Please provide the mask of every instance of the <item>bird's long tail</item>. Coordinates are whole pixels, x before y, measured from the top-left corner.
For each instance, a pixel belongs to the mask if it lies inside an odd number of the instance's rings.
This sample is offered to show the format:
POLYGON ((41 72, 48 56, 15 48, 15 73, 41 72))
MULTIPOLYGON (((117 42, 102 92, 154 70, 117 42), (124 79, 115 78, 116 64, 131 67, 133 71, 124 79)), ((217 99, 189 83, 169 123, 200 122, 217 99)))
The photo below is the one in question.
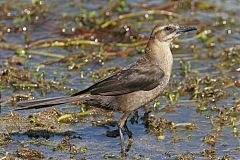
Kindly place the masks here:
POLYGON ((43 108, 52 106, 62 104, 69 103, 73 102, 80 101, 87 99, 88 96, 86 95, 80 95, 76 96, 66 96, 50 98, 36 100, 22 101, 18 102, 17 105, 19 107, 14 110, 19 110, 36 109, 43 108))

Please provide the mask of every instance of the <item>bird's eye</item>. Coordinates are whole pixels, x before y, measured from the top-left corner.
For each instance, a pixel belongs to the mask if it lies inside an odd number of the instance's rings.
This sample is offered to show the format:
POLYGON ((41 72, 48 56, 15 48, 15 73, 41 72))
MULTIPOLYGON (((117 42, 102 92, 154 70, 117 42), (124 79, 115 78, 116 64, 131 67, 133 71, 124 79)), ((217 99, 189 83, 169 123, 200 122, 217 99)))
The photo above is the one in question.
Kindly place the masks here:
POLYGON ((174 28, 168 26, 164 28, 166 29, 164 30, 171 32, 175 31, 174 30, 174 28))
POLYGON ((169 30, 173 29, 170 27, 166 27, 165 29, 169 31, 169 30))

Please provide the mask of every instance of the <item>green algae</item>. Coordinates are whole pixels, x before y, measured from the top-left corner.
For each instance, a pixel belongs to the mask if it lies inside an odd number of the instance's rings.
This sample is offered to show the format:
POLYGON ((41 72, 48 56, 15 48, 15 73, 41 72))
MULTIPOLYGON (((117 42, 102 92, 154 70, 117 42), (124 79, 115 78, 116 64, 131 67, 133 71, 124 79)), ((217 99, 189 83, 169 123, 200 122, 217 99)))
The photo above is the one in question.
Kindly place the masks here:
MULTIPOLYGON (((55 151, 53 154, 60 150, 70 158, 80 159, 86 159, 96 154, 91 147, 79 145, 68 139, 73 133, 68 133, 66 128, 67 124, 72 127, 77 124, 90 124, 97 127, 102 127, 107 129, 105 137, 117 137, 118 135, 108 129, 117 125, 112 119, 114 115, 88 106, 84 106, 80 103, 73 103, 81 111, 69 111, 52 108, 34 113, 24 112, 28 115, 12 111, 18 101, 31 99, 57 92, 65 94, 71 94, 77 91, 80 85, 81 89, 88 86, 82 86, 86 81, 92 83, 109 75, 128 64, 121 64, 114 68, 115 63, 121 60, 130 59, 143 53, 148 38, 148 34, 154 24, 179 23, 185 25, 194 25, 198 26, 197 34, 185 40, 176 40, 173 45, 174 61, 173 75, 170 85, 162 95, 146 108, 154 109, 152 114, 144 120, 146 132, 140 132, 139 134, 145 135, 149 133, 155 137, 157 146, 163 144, 168 145, 167 140, 174 146, 190 143, 194 145, 194 136, 198 136, 204 145, 200 152, 191 151, 187 152, 175 151, 156 147, 157 153, 173 159, 196 159, 200 158, 219 159, 238 159, 237 153, 240 149, 229 145, 223 145, 225 152, 224 154, 218 144, 229 143, 226 138, 220 138, 230 132, 227 138, 236 141, 239 137, 239 117, 240 113, 239 88, 239 66, 240 62, 239 45, 235 43, 239 38, 239 24, 237 10, 228 8, 224 6, 226 2, 217 3, 201 1, 191 2, 187 0, 181 1, 164 2, 155 6, 150 3, 141 3, 137 4, 131 1, 121 1, 109 2, 106 6, 102 5, 95 10, 88 8, 82 3, 69 2, 65 4, 54 4, 57 9, 57 6, 69 7, 76 11, 70 12, 64 11, 60 13, 45 1, 35 1, 16 5, 6 2, 1 2, 1 21, 0 34, 1 63, 0 68, 0 97, 1 109, 4 113, 0 117, 0 143, 1 149, 13 146, 15 147, 15 151, 1 151, 2 159, 20 158, 25 159, 35 157, 42 159, 51 157, 51 155, 41 152, 37 146, 47 146, 55 151), (186 106, 195 117, 188 118, 179 116, 186 106), (15 135, 38 139, 36 140, 22 140, 18 141, 15 135), (55 134, 61 137, 57 144, 50 141, 55 134), (204 133, 200 133, 203 122, 212 128, 204 128, 204 133), (14 144, 26 145, 30 144, 34 146, 26 147, 14 146, 14 144), (175 113, 179 119, 172 120, 170 115, 175 113), (212 17, 207 19, 206 14, 212 17), (196 122, 195 118, 202 119, 196 122), (114 64, 108 65, 112 60, 114 64), (164 114, 165 118, 159 118, 164 114), (165 108, 159 109, 160 105, 165 108)), ((101 156, 94 156, 108 159, 120 158, 116 154, 111 152, 113 146, 101 151, 101 156)), ((142 149, 131 147, 129 156, 134 159, 152 159, 137 152, 142 149)), ((141 126, 141 118, 132 118, 133 126, 141 126)), ((157 154, 151 154, 150 157, 156 158, 157 154)), ((91 134, 86 131, 83 136, 91 134)), ((145 149, 150 146, 142 144, 145 149)), ((138 133, 138 129, 132 132, 138 133)), ((149 149, 155 153, 155 149, 149 149)))

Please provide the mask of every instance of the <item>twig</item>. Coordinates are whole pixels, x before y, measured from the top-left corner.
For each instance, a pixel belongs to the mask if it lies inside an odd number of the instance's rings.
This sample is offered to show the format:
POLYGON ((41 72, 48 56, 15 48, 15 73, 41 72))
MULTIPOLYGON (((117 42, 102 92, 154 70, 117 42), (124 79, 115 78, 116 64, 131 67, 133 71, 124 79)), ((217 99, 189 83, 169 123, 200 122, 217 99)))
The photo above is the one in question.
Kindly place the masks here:
POLYGON ((21 45, 13 44, 4 43, 0 43, 0 47, 1 49, 12 50, 17 50, 25 48, 21 45))
POLYGON ((115 45, 119 47, 134 47, 142 45, 144 45, 149 41, 147 40, 141 40, 143 41, 139 41, 134 43, 116 43, 115 45))
POLYGON ((64 39, 60 39, 52 38, 54 39, 49 39, 37 41, 30 44, 29 47, 30 48, 40 48, 57 47, 61 47, 72 46, 76 46, 85 44, 90 45, 95 45, 99 46, 104 44, 100 42, 91 41, 89 40, 73 39, 66 38, 64 39))
POLYGON ((88 110, 84 112, 82 112, 71 114, 65 114, 59 117, 58 120, 59 122, 63 122, 67 119, 69 119, 75 117, 83 117, 93 114, 93 111, 92 110, 88 110))
POLYGON ((65 56, 60 55, 52 53, 47 52, 43 52, 30 50, 29 49, 28 53, 35 54, 43 56, 45 56, 57 58, 64 58, 65 56))
POLYGON ((157 14, 171 16, 175 17, 179 17, 182 16, 178 14, 173 12, 162 10, 149 10, 145 11, 142 11, 131 13, 121 15, 116 18, 113 19, 106 22, 101 25, 101 28, 105 28, 112 24, 113 24, 124 19, 126 19, 134 17, 141 16, 146 14, 151 15, 157 14))

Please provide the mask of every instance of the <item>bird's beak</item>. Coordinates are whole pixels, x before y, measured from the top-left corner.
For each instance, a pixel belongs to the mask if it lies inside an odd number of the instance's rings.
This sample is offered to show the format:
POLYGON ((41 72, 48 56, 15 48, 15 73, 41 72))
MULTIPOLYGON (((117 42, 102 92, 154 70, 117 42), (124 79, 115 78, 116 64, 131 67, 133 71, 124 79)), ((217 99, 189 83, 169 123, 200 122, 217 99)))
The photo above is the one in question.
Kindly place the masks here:
POLYGON ((195 30, 197 30, 197 28, 193 26, 181 26, 175 31, 178 33, 187 32, 195 30))

